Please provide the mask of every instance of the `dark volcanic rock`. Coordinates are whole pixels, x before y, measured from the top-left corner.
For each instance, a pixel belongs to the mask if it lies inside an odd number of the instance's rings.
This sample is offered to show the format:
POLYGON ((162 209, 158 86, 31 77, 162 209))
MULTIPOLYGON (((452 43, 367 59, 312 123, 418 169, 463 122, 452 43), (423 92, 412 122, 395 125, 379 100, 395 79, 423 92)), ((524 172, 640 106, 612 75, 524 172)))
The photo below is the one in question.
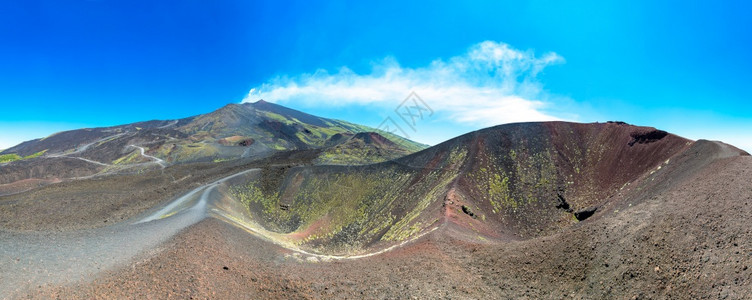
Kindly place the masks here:
POLYGON ((472 212, 470 208, 464 205, 463 204, 461 208, 463 212, 464 213, 474 218, 475 218, 475 214, 472 212))
POLYGON ((579 221, 583 221, 591 217, 597 211, 597 207, 590 207, 592 208, 588 208, 580 210, 574 213, 575 218, 579 221))
POLYGON ((569 204, 564 198, 561 194, 557 194, 557 205, 555 206, 556 208, 564 210, 568 212, 572 212, 572 210, 569 204))
POLYGON ((667 136, 669 134, 665 131, 659 130, 651 130, 649 131, 636 131, 630 134, 633 140, 629 142, 629 146, 633 146, 636 143, 641 144, 645 144, 655 142, 667 136))

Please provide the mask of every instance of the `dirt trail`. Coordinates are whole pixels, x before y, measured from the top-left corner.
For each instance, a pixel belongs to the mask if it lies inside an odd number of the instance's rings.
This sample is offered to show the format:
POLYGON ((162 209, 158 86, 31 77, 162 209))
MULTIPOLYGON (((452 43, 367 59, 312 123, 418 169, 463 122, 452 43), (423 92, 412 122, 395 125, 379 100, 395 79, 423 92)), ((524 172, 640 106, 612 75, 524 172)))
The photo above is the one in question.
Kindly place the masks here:
POLYGON ((152 160, 162 168, 164 169, 166 166, 166 162, 163 160, 154 156, 149 155, 145 153, 145 149, 142 147, 134 145, 129 145, 130 147, 134 147, 139 149, 141 155, 152 160))
POLYGON ((75 154, 81 153, 89 149, 92 145, 106 141, 118 138, 124 135, 128 134, 128 132, 123 133, 117 134, 110 136, 105 137, 86 144, 77 148, 75 151, 68 153, 56 153, 47 155, 46 157, 53 158, 59 158, 63 157, 76 159, 95 164, 103 166, 112 166, 108 164, 81 157, 71 156, 75 154))
POLYGON ((185 228, 208 217, 207 206, 212 202, 225 196, 217 192, 217 187, 231 179, 256 172, 259 169, 250 169, 200 187, 155 211, 147 213, 128 222, 121 223, 108 227, 70 232, 56 233, 13 233, 0 231, 0 266, 0 295, 11 296, 38 286, 47 284, 58 285, 90 280, 96 276, 99 272, 121 266, 129 262, 138 254, 155 248, 185 228))

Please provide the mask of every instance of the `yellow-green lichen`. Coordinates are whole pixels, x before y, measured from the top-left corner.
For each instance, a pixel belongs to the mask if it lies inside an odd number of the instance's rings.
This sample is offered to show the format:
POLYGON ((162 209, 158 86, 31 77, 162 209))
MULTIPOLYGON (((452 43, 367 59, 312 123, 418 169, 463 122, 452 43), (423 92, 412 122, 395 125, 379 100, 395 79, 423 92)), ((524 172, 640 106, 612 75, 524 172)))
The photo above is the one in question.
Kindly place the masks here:
POLYGON ((503 208, 508 207, 515 209, 518 207, 518 203, 510 196, 509 185, 509 178, 505 176, 502 176, 496 173, 489 177, 488 187, 489 200, 493 207, 493 212, 496 213, 502 210, 503 208))
POLYGON ((22 160, 30 159, 39 157, 45 154, 48 150, 46 149, 41 151, 40 151, 30 155, 22 157, 19 155, 14 153, 8 154, 0 155, 0 163, 5 163, 22 160))
POLYGON ((22 157, 17 154, 13 153, 14 154, 6 154, 0 155, 0 163, 4 163, 16 161, 22 159, 22 157))

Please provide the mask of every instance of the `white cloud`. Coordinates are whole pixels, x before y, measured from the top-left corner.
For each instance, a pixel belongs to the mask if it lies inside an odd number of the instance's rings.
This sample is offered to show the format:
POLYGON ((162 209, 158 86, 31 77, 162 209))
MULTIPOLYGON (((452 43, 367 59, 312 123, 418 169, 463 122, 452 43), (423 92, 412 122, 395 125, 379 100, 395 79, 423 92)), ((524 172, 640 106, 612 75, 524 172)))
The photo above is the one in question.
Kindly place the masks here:
POLYGON ((486 41, 470 47, 466 53, 446 60, 436 59, 427 66, 416 68, 403 67, 392 57, 373 64, 373 68, 369 74, 357 74, 345 66, 332 74, 325 70, 289 77, 277 77, 250 91, 242 102, 252 102, 261 99, 272 102, 285 103, 294 103, 300 106, 314 107, 324 103, 331 106, 364 105, 392 108, 397 105, 412 91, 416 92, 433 110, 454 122, 468 125, 487 126, 510 122, 558 120, 547 111, 552 106, 537 77, 546 66, 565 62, 562 57, 552 52, 537 57, 533 51, 520 51, 500 42, 486 41))

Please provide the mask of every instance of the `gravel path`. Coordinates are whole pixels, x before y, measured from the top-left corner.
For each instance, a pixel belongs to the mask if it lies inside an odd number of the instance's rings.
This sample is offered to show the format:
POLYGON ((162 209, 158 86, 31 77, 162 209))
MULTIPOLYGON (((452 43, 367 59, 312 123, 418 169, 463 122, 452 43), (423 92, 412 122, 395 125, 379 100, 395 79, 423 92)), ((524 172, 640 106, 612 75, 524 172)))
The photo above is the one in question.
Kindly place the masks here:
POLYGON ((258 169, 250 169, 200 187, 192 191, 161 208, 129 221, 102 228, 60 233, 22 233, 0 232, 0 274, 0 295, 7 297, 47 284, 58 285, 90 280, 99 272, 127 264, 138 254, 155 248, 182 230, 206 218, 208 204, 224 197, 216 188, 229 180, 241 176, 258 172, 258 169))
POLYGON ((139 149, 141 155, 154 161, 154 163, 158 164, 164 169, 166 166, 166 162, 163 160, 154 156, 149 155, 145 153, 145 149, 142 147, 134 145, 129 145, 130 147, 134 147, 139 149))

